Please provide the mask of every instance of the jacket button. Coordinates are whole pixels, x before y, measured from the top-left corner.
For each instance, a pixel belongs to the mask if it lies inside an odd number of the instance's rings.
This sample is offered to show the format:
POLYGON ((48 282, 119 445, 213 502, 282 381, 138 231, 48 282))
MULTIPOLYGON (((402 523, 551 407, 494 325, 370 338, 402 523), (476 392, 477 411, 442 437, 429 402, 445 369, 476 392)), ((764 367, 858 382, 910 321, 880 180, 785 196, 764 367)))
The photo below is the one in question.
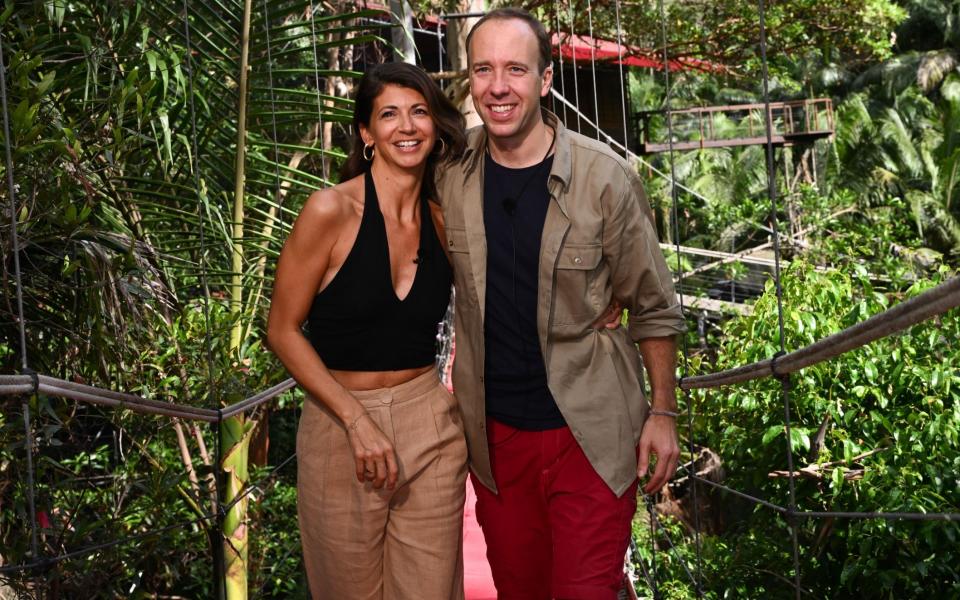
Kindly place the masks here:
POLYGON ((574 256, 573 262, 578 265, 582 263, 582 259, 580 256, 576 256, 575 258, 574 256))

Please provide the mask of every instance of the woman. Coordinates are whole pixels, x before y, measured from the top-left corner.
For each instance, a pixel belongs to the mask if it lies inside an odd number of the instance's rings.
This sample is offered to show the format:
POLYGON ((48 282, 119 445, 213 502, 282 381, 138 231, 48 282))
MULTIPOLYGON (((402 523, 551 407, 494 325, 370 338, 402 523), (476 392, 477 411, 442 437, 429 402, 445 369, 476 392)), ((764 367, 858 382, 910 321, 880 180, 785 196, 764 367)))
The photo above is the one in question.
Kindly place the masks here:
POLYGON ((466 448, 458 408, 437 377, 434 361, 437 325, 446 313, 452 281, 451 269, 443 249, 440 209, 431 201, 435 166, 459 155, 465 146, 463 117, 421 69, 401 62, 376 66, 360 79, 355 100, 354 146, 336 186, 313 193, 304 206, 279 258, 268 325, 268 344, 307 393, 297 439, 298 467, 298 509, 305 564, 312 597, 341 599, 390 598, 462 598, 461 528, 466 470, 466 448))

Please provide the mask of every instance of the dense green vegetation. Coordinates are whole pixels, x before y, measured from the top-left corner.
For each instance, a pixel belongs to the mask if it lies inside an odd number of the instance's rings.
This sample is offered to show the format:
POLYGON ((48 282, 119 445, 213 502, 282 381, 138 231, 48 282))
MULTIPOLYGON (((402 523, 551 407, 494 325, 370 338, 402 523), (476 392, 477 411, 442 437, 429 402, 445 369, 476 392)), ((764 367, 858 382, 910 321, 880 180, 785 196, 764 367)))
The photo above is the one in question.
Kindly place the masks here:
MULTIPOLYGON (((244 2, 191 3, 189 52, 180 3, 7 0, 1 13, 29 362, 37 372, 208 408, 235 402, 286 377, 260 340, 272 262, 306 192, 331 178, 351 103, 345 97, 357 69, 385 55, 350 5, 277 0, 254 3, 245 46, 244 2), (239 69, 244 46, 250 58, 246 85, 239 69)), ((783 234, 786 348, 790 350, 842 329, 953 275, 960 259, 960 0, 789 1, 767 7, 772 100, 830 96, 835 105, 836 137, 777 153, 779 227, 783 234)), ((264 482, 249 493, 249 514, 234 523, 248 553, 247 584, 252 595, 305 597, 299 557, 292 455, 300 400, 294 393, 223 430, 41 396, 27 399, 34 419, 37 515, 29 515, 21 399, 4 397, 0 420, 0 566, 32 561, 28 523, 36 516, 42 557, 189 522, 193 523, 0 581, 0 590, 60 597, 214 597, 213 549, 223 546, 208 521, 218 435, 249 459, 250 480, 264 482)), ((821 465, 797 481, 798 506, 806 510, 960 511, 960 348, 960 324, 954 313, 795 376, 791 390, 795 468, 821 465)), ((955 523, 808 520, 798 523, 802 585, 810 597, 960 597, 955 523)), ((677 153, 672 165, 681 184, 675 236, 668 182, 642 167, 664 240, 729 253, 769 241, 770 213, 763 147, 677 153)), ((665 1, 667 45, 671 56, 704 59, 719 68, 672 73, 671 107, 759 101, 761 94, 756 7, 746 2, 665 1)), ((728 485, 786 505, 786 479, 768 474, 786 470, 782 401, 776 382, 766 381, 690 395, 696 414, 693 439, 720 456, 728 485)), ((702 537, 704 589, 710 598, 793 597, 792 551, 787 523, 769 511, 699 488, 710 533, 702 537)), ((688 372, 707 372, 769 357, 779 348, 775 298, 769 282, 750 315, 691 318, 688 372)), ((696 572, 694 539, 680 519, 661 517, 677 549, 671 553, 662 534, 651 535, 642 513, 636 527, 642 555, 649 561, 655 544, 661 593, 670 598, 696 597, 680 561, 696 572)), ((20 358, 9 217, 1 227, 0 373, 19 372, 20 358)), ((637 2, 622 6, 626 42, 653 57, 661 46, 657 2, 637 2)), ((630 73, 633 110, 657 110, 666 97, 662 73, 630 73)), ((594 10, 598 33, 613 36, 613 10, 594 10)), ((749 276, 743 264, 722 267, 723 278, 735 281, 749 276)), ((586 32, 586 10, 562 12, 586 32)), ((650 162, 668 172, 671 158, 658 154, 650 162)), ((553 23, 555 2, 537 8, 553 23)), ((4 184, 0 197, 5 214, 11 198, 4 184)), ((231 477, 249 467, 240 460, 231 477)))
MULTIPOLYGON (((960 89, 957 19, 960 2, 905 2, 895 6, 871 2, 872 10, 891 16, 892 22, 864 21, 874 32, 858 39, 895 40, 894 44, 876 44, 869 59, 840 47, 821 44, 793 52, 769 54, 773 101, 831 96, 836 109, 836 139, 777 153, 779 229, 795 236, 784 240, 784 257, 795 262, 784 272, 785 348, 796 349, 860 321, 954 274, 958 261, 958 93, 960 89), (814 176, 785 181, 805 167, 814 176)), ((958 429, 960 425, 960 354, 955 343, 958 322, 954 313, 791 377, 793 465, 809 470, 796 479, 799 510, 955 512, 960 505, 958 429)), ((955 569, 957 524, 810 519, 797 522, 803 596, 837 598, 960 597, 960 576, 955 569)), ((679 181, 695 193, 678 192, 680 244, 738 252, 768 240, 770 223, 764 148, 752 147, 677 154, 673 165, 679 181)), ((726 485, 788 507, 787 478, 770 474, 787 470, 783 402, 778 381, 770 380, 689 394, 695 416, 694 443, 713 449, 722 458, 726 485)), ((772 511, 700 486, 701 522, 712 530, 702 538, 703 585, 707 598, 794 597, 792 547, 788 523, 772 511)), ((689 373, 708 372, 769 358, 780 348, 775 291, 769 281, 752 315, 729 318, 689 338, 689 373)), ((643 557, 652 561, 651 542, 658 547, 660 591, 667 598, 694 598, 696 592, 680 562, 697 573, 689 483, 675 490, 688 503, 680 521, 661 516, 666 532, 651 536, 646 514, 638 516, 637 532, 643 557)), ((743 60, 746 79, 688 73, 674 77, 674 107, 761 101, 756 60, 743 60)), ((634 79, 633 99, 647 109, 663 100, 662 78, 634 79)), ((671 199, 667 182, 654 178, 648 183, 665 231, 669 232, 671 199)), ((745 273, 742 268, 724 274, 733 281, 745 273)), ((666 170, 670 160, 661 156, 657 166, 666 170)))

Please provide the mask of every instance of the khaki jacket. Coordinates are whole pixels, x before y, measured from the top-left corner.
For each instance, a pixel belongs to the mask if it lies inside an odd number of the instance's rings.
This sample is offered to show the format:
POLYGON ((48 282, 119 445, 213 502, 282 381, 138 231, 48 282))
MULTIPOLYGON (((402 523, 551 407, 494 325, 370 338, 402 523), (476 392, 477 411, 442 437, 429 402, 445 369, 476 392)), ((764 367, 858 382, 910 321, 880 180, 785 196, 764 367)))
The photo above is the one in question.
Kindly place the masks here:
MULTIPOLYGON (((641 358, 633 340, 674 335, 684 330, 684 322, 668 269, 658 245, 653 216, 638 176, 628 164, 605 145, 565 129, 554 114, 544 110, 544 119, 556 130, 555 155, 548 183, 551 198, 542 232, 539 269, 537 327, 550 390, 564 418, 596 471, 619 497, 636 478, 637 458, 636 448, 649 406, 644 395, 641 358), (601 315, 615 296, 629 312, 629 328, 595 330, 591 324, 601 315)), ((469 143, 464 158, 438 176, 438 195, 443 205, 448 249, 454 266, 456 354, 453 371, 454 390, 463 412, 472 469, 484 486, 497 491, 491 472, 486 432, 484 373, 484 322, 487 249, 482 206, 483 167, 486 137, 483 127, 468 131, 469 143)))

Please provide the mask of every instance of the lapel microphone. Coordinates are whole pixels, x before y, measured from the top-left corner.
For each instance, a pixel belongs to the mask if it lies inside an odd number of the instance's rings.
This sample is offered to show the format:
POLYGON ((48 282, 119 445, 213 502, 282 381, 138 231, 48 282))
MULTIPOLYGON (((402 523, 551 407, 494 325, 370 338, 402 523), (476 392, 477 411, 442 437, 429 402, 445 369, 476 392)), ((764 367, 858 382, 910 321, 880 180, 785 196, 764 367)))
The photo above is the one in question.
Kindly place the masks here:
POLYGON ((517 198, 510 196, 504 198, 501 203, 504 210, 512 219, 515 215, 518 203, 518 199, 523 197, 529 184, 539 175, 542 165, 549 155, 553 148, 556 140, 556 133, 554 130, 550 145, 540 162, 534 165, 531 173, 524 182, 518 193, 516 194, 517 198))

